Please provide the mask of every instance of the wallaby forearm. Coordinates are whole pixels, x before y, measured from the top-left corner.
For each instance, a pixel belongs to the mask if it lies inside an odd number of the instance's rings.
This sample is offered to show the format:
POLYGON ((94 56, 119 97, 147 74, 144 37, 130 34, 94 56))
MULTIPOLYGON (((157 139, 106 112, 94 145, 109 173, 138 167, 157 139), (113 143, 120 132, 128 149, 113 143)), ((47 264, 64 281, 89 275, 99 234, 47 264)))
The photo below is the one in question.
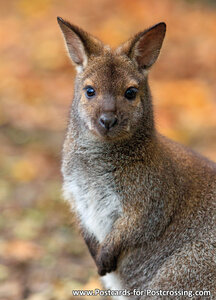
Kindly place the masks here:
MULTIPOLYGON (((104 241, 100 246, 96 258, 96 262, 98 269, 99 275, 104 275, 108 272, 114 271, 117 267, 118 259, 122 252, 134 247, 134 237, 138 235, 137 231, 133 223, 129 221, 130 217, 128 216, 124 216, 116 220, 110 233, 106 236, 104 241)), ((139 246, 139 242, 141 245, 142 236, 139 236, 140 239, 136 239, 136 246, 139 246)), ((137 221, 138 223, 139 221, 136 215, 137 221)), ((134 221, 134 216, 133 219, 134 221)))
POLYGON ((92 257, 95 261, 96 263, 96 259, 98 252, 99 248, 99 244, 97 240, 94 236, 95 235, 90 234, 85 230, 83 228, 82 233, 82 235, 88 248, 90 253, 92 257))

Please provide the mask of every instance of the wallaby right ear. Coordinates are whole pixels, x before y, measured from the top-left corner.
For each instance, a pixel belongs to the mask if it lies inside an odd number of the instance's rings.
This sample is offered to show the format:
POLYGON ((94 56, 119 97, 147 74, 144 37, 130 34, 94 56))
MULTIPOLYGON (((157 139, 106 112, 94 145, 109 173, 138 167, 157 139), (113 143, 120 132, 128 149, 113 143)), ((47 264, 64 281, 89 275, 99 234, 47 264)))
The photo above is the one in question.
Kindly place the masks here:
POLYGON ((88 58, 92 55, 98 56, 102 51, 103 53, 103 44, 97 39, 78 27, 74 25, 73 25, 59 17, 56 18, 63 34, 64 40, 65 38, 66 47, 68 50, 70 57, 72 61, 75 65, 78 72, 80 72, 86 67, 88 60, 88 58))
POLYGON ((125 54, 131 59, 136 62, 136 63, 141 70, 148 70, 155 62, 160 52, 161 47, 165 36, 166 29, 166 25, 163 21, 146 30, 137 34, 137 35, 116 49, 118 54, 125 54))

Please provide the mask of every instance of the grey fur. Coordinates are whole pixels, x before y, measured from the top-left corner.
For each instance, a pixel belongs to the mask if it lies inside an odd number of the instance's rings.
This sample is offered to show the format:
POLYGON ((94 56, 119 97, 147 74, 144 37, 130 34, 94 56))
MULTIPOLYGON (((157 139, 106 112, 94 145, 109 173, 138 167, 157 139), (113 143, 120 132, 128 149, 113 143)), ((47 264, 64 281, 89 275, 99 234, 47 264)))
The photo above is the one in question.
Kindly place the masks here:
MULTIPOLYGON (((135 37, 132 43, 128 42, 115 51, 105 49, 99 56, 88 56, 88 64, 85 70, 77 76, 68 129, 64 145, 62 171, 64 179, 64 189, 65 197, 72 203, 85 235, 97 241, 91 252, 99 269, 103 266, 103 274, 113 271, 114 278, 119 278, 121 288, 131 290, 135 288, 141 290, 147 289, 156 290, 211 290, 211 296, 202 299, 216 299, 216 247, 215 232, 216 164, 189 149, 162 136, 156 130, 154 124, 151 96, 148 84, 148 78, 145 70, 140 70, 135 59, 127 56, 128 47, 133 47, 148 31, 135 37), (85 121, 94 114, 94 110, 85 111, 81 103, 81 85, 88 77, 92 78, 93 72, 98 85, 101 84, 105 91, 112 91, 112 96, 117 91, 116 85, 120 87, 122 80, 127 80, 127 76, 131 76, 138 81, 142 89, 140 106, 134 109, 134 114, 130 113, 132 125, 130 134, 126 137, 117 139, 99 139, 87 129, 85 121)), ((164 25, 159 25, 158 30, 153 37, 157 39, 160 34, 164 34, 164 25)), ((161 297, 131 296, 130 299, 158 299, 161 297)), ((116 110, 119 115, 123 106, 119 106, 116 110)), ((175 299, 186 299, 183 295, 175 299)), ((170 299, 173 297, 167 296, 162 299, 170 299)), ((190 299, 201 299, 197 296, 190 299)), ((161 39, 157 46, 161 46, 161 39)))

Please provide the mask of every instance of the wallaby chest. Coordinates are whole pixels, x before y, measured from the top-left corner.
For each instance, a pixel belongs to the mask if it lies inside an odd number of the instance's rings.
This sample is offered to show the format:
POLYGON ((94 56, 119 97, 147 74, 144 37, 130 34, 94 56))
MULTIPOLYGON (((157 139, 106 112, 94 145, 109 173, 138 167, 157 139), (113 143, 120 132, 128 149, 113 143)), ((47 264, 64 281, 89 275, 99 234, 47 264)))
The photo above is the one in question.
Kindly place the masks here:
POLYGON ((103 166, 98 166, 96 162, 91 167, 81 164, 79 160, 74 159, 74 165, 70 174, 66 176, 64 186, 64 193, 67 198, 73 201, 72 204, 77 212, 82 226, 91 234, 95 236, 99 242, 102 242, 108 233, 112 230, 112 226, 115 221, 122 213, 122 205, 120 200, 120 196, 116 192, 112 174, 104 170, 103 166))

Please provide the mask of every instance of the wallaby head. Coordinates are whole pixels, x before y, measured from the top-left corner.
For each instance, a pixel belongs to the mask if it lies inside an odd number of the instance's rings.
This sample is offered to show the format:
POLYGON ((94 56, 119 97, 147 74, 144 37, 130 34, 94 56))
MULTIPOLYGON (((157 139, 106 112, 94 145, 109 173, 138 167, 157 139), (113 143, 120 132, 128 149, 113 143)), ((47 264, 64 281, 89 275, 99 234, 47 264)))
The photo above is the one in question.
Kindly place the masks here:
POLYGON ((91 35, 79 28, 58 17, 58 22, 62 31, 70 57, 77 71, 74 99, 72 106, 74 120, 79 132, 87 134, 89 139, 99 139, 105 141, 109 141, 124 140, 131 137, 141 126, 143 129, 143 133, 147 135, 151 135, 154 128, 153 114, 150 93, 148 88, 147 77, 148 70, 155 62, 159 54, 165 34, 166 28, 165 23, 160 23, 144 31, 139 33, 118 48, 114 50, 107 46, 91 35))

